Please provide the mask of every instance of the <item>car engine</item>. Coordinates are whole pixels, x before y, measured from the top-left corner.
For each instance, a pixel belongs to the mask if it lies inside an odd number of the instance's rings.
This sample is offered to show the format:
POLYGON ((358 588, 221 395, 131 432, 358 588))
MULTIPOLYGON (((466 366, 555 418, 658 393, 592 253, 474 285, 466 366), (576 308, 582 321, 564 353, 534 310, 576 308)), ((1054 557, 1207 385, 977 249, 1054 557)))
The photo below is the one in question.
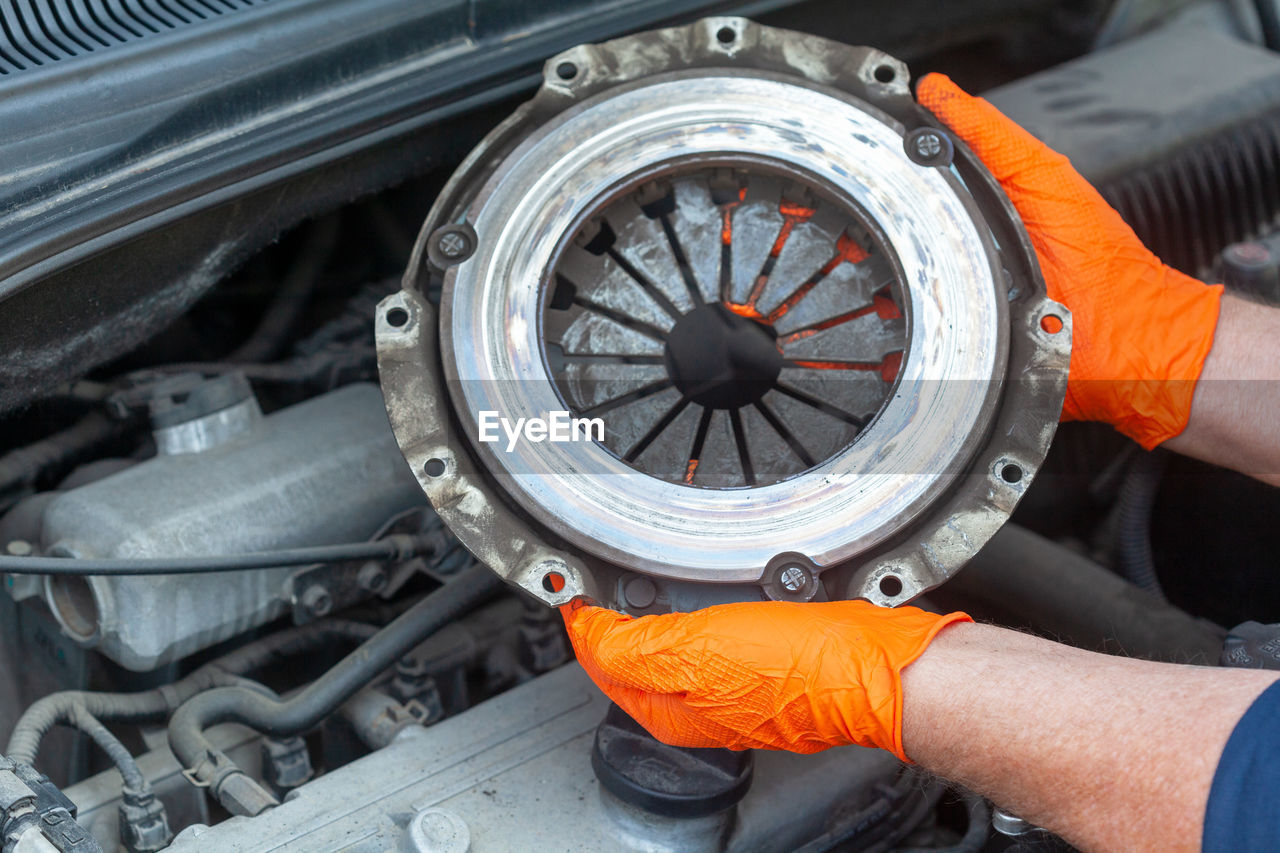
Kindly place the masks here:
POLYGON ((1256 299, 1280 303, 1280 5, 1269 0, 1065 0, 669 2, 313 0, 50 0, 0 6, 0 140, 9 156, 0 195, 0 687, 0 848, 9 851, 773 851, 1072 850, 1061 840, 879 750, 847 746, 812 755, 668 747, 611 704, 576 663, 556 607, 580 597, 639 617, 740 601, 864 601, 952 610, 1096 651, 1184 663, 1280 667, 1280 583, 1274 577, 1276 491, 1241 475, 1141 447, 1101 424, 1059 423, 1072 347, 1072 314, 1049 296, 1021 219, 979 159, 914 99, 914 80, 943 70, 1067 156, 1166 263, 1256 299))

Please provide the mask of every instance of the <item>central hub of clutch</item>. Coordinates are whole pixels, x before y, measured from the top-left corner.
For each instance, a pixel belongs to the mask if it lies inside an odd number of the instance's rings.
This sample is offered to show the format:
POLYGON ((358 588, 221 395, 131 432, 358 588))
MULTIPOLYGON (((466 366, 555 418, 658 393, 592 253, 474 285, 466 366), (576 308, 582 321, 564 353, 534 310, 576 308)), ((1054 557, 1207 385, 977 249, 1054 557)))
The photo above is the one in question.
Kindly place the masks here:
POLYGON ((665 364, 675 388, 692 403, 711 410, 735 410, 755 405, 776 385, 784 360, 777 344, 777 334, 769 325, 736 314, 723 304, 717 303, 696 308, 676 321, 665 341, 665 364))

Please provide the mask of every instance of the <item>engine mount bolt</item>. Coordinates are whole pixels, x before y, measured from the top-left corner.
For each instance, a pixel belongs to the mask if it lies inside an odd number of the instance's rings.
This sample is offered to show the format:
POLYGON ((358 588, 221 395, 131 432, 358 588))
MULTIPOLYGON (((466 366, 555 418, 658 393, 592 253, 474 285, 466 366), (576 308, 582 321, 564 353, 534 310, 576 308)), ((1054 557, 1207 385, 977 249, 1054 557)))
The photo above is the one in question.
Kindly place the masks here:
POLYGON ((322 617, 331 612, 333 605, 332 599, 326 589, 318 584, 314 584, 306 589, 301 599, 301 603, 308 613, 315 617, 322 617))
POLYGON ((807 574, 803 568, 793 565, 785 568, 779 575, 779 582, 788 592, 800 592, 805 586, 808 579, 807 574))
POLYGON ((917 164, 928 166, 945 166, 951 163, 954 151, 953 146, 949 138, 936 128, 922 127, 910 131, 904 138, 905 151, 910 159, 917 164))

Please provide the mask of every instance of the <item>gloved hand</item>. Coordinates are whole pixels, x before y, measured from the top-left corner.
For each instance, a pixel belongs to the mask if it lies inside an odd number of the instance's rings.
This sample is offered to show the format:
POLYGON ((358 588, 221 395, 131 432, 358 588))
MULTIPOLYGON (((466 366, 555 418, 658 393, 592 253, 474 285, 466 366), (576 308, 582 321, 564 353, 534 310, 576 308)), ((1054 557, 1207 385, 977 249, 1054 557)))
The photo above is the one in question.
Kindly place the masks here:
POLYGON ((886 609, 861 601, 820 603, 759 602, 719 605, 691 613, 634 618, 576 601, 561 609, 579 661, 597 685, 616 703, 658 739, 677 746, 782 749, 806 754, 847 743, 885 748, 903 760, 901 671, 922 653, 936 634, 949 623, 972 620, 962 612, 941 616, 910 607, 886 609))
POLYGON ((1169 268, 1144 247, 1132 230, 1062 155, 1047 147, 982 99, 969 96, 943 75, 929 74, 919 82, 917 98, 970 147, 999 181, 1023 220, 1036 252, 1052 299, 1066 304, 1073 316, 1073 347, 1063 419, 1105 421, 1149 449, 1181 433, 1188 422, 1195 386, 1213 342, 1223 287, 1209 286, 1169 268))

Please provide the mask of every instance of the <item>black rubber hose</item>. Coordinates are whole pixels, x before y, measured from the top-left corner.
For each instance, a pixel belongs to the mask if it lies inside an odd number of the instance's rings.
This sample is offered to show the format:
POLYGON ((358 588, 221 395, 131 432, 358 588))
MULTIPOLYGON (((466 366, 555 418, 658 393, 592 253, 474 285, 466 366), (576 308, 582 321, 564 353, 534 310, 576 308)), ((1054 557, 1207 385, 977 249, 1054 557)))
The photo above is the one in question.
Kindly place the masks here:
POLYGON ((1160 487, 1166 461, 1164 452, 1158 450, 1135 456, 1123 480, 1118 496, 1117 539, 1117 554, 1119 566, 1124 577, 1141 589, 1162 601, 1165 597, 1157 575, 1151 542, 1150 525, 1156 497, 1160 487))
POLYGON ((85 734, 99 746, 116 767, 122 776, 124 790, 137 794, 150 793, 150 787, 129 750, 95 717, 82 707, 77 706, 67 723, 85 734))
POLYGON ((92 412, 71 426, 32 444, 12 450, 0 457, 0 497, 11 491, 34 486, 44 471, 55 466, 65 466, 92 450, 114 440, 131 427, 128 423, 112 419, 100 412, 92 412))
POLYGON ((991 815, 989 806, 984 799, 975 795, 966 795, 965 800, 967 815, 967 826, 964 835, 955 845, 939 848, 896 848, 894 853, 980 853, 989 836, 991 815))
POLYGON ((1280 14, 1277 10, 1274 0, 1255 0, 1255 6, 1258 16, 1264 45, 1272 51, 1280 51, 1280 14))
POLYGON ((116 576, 214 573, 278 567, 377 559, 407 559, 433 547, 434 538, 403 535, 394 535, 375 541, 227 555, 194 556, 152 559, 112 559, 0 556, 0 573, 56 575, 95 575, 116 576))
POLYGON ((332 638, 338 637, 363 641, 376 634, 377 628, 371 625, 343 620, 324 620, 284 630, 250 642, 222 657, 203 665, 175 683, 155 689, 133 693, 112 693, 81 691, 63 691, 45 696, 27 708, 14 726, 4 753, 21 762, 34 767, 43 736, 54 726, 71 720, 77 709, 83 709, 100 720, 136 723, 162 722, 184 702, 206 689, 241 684, 239 677, 279 660, 312 650, 332 638))
POLYGON ((504 586, 501 580, 486 566, 475 563, 409 609, 315 681, 289 699, 280 702, 243 688, 218 688, 198 694, 178 708, 169 723, 169 745, 181 764, 199 781, 210 786, 217 799, 234 814, 255 814, 275 803, 274 798, 251 780, 205 737, 205 728, 223 722, 239 722, 273 738, 299 735, 317 724, 411 649, 462 614, 482 603, 504 586))
POLYGON ((974 617, 1019 629, 1026 629, 1081 648, 1126 656, 1181 663, 1217 665, 1227 631, 1156 599, 1090 559, 1014 524, 1006 524, 957 575, 927 595, 931 603, 940 608, 966 610, 974 617))
POLYGON ((249 338, 226 357, 227 362, 265 362, 277 355, 285 344, 311 298, 319 277, 332 254, 338 232, 339 216, 330 215, 313 223, 293 264, 282 280, 272 301, 249 338))

